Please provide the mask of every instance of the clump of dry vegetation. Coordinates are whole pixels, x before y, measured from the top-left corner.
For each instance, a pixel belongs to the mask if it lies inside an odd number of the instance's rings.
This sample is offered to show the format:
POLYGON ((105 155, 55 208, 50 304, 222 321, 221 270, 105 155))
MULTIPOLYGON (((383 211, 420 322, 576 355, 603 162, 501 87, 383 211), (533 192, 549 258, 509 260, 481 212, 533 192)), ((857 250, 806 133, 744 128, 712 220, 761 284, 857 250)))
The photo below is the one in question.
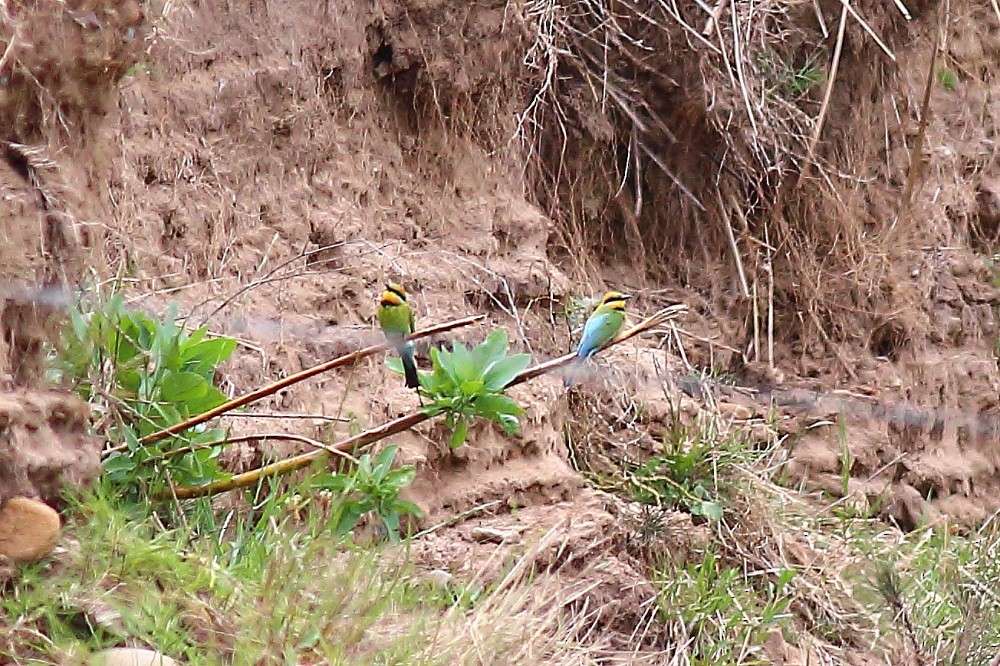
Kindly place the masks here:
MULTIPOLYGON (((592 274, 598 264, 624 263, 654 283, 679 281, 709 295, 712 315, 731 307, 746 318, 746 333, 771 327, 801 355, 831 352, 830 345, 843 341, 866 344, 866 332, 890 319, 917 338, 922 327, 921 303, 907 271, 921 259, 909 249, 947 236, 942 206, 928 204, 920 189, 928 143, 924 79, 933 62, 918 68, 942 47, 938 34, 986 33, 995 17, 968 4, 902 3, 788 3, 549 2, 526 2, 524 16, 534 40, 525 61, 536 73, 534 95, 526 104, 519 127, 531 154, 536 193, 548 213, 564 225, 562 257, 582 275, 592 274)), ((949 200, 953 211, 970 209, 969 202, 949 200)), ((973 159, 982 165, 989 158, 980 152, 973 159)))

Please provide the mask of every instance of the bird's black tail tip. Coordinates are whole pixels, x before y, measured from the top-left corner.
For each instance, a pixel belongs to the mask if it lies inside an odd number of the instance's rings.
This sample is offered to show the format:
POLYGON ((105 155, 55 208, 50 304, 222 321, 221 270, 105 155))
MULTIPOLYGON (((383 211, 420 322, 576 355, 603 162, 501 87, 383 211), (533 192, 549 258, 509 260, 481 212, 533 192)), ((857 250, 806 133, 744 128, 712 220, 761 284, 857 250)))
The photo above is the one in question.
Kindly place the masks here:
POLYGON ((407 388, 415 389, 420 387, 418 372, 416 367, 408 364, 404 364, 405 383, 407 388))

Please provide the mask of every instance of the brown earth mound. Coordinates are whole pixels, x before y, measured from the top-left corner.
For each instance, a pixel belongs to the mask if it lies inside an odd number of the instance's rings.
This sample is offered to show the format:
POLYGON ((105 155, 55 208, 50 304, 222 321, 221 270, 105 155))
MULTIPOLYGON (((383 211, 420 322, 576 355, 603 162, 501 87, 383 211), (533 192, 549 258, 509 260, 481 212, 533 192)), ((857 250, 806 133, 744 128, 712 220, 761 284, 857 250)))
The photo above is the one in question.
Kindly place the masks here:
POLYGON ((63 486, 86 486, 98 474, 100 442, 87 436, 88 408, 73 395, 34 389, 44 383, 44 342, 52 340, 65 285, 79 277, 82 248, 107 218, 103 184, 109 166, 103 117, 114 108, 118 80, 134 63, 142 41, 142 13, 136 2, 30 2, 0 5, 0 41, 4 46, 0 62, 0 201, 3 208, 0 251, 0 380, 4 384, 0 402, 0 502, 22 494, 58 504, 63 486))

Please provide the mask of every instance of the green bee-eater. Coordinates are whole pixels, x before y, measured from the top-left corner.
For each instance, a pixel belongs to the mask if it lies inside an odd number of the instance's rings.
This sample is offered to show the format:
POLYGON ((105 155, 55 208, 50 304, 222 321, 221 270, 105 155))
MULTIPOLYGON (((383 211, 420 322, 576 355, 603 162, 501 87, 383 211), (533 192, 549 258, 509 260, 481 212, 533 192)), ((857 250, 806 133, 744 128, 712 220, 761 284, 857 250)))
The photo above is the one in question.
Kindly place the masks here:
POLYGON ((577 350, 577 357, 573 362, 573 366, 564 378, 564 385, 569 388, 575 381, 576 367, 583 363, 617 336, 625 320, 625 305, 630 296, 617 291, 608 291, 602 298, 597 307, 587 320, 577 350))
POLYGON ((404 369, 406 387, 411 388, 419 388, 419 381, 415 359, 415 351, 413 343, 403 338, 415 330, 415 318, 412 310, 407 302, 407 292, 401 285, 391 282, 386 284, 386 289, 381 295, 377 315, 379 323, 385 334, 388 341, 394 345, 401 357, 404 369))

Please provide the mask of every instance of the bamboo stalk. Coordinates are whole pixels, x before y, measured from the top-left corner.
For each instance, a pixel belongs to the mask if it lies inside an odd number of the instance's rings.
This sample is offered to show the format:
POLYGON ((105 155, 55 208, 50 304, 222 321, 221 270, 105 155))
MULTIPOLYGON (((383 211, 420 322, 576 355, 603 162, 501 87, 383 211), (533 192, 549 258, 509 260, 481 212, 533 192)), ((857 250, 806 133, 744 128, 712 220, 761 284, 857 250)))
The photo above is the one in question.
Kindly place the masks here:
MULTIPOLYGON (((140 445, 147 445, 178 433, 205 422, 224 413, 261 399, 289 386, 338 367, 352 363, 360 359, 393 348, 391 344, 384 343, 370 346, 302 371, 266 386, 233 399, 213 409, 190 418, 182 422, 146 436, 139 441, 140 445)), ((470 325, 484 319, 486 315, 480 314, 440 324, 408 335, 406 340, 412 340, 470 325)), ((115 452, 121 452, 127 450, 126 444, 104 450, 103 457, 115 452)))
MULTIPOLYGON (((195 486, 178 487, 161 495, 156 499, 189 499, 217 494, 254 485, 263 478, 287 473, 301 469, 335 452, 348 452, 410 429, 433 417, 426 412, 420 411, 388 422, 324 448, 314 450, 234 476, 228 479, 195 486)), ((666 322, 682 314, 687 308, 683 305, 674 305, 663 309, 629 329, 607 344, 604 349, 620 343, 666 322)), ((508 384, 508 388, 534 379, 576 359, 576 353, 570 353, 525 369, 508 384)))

